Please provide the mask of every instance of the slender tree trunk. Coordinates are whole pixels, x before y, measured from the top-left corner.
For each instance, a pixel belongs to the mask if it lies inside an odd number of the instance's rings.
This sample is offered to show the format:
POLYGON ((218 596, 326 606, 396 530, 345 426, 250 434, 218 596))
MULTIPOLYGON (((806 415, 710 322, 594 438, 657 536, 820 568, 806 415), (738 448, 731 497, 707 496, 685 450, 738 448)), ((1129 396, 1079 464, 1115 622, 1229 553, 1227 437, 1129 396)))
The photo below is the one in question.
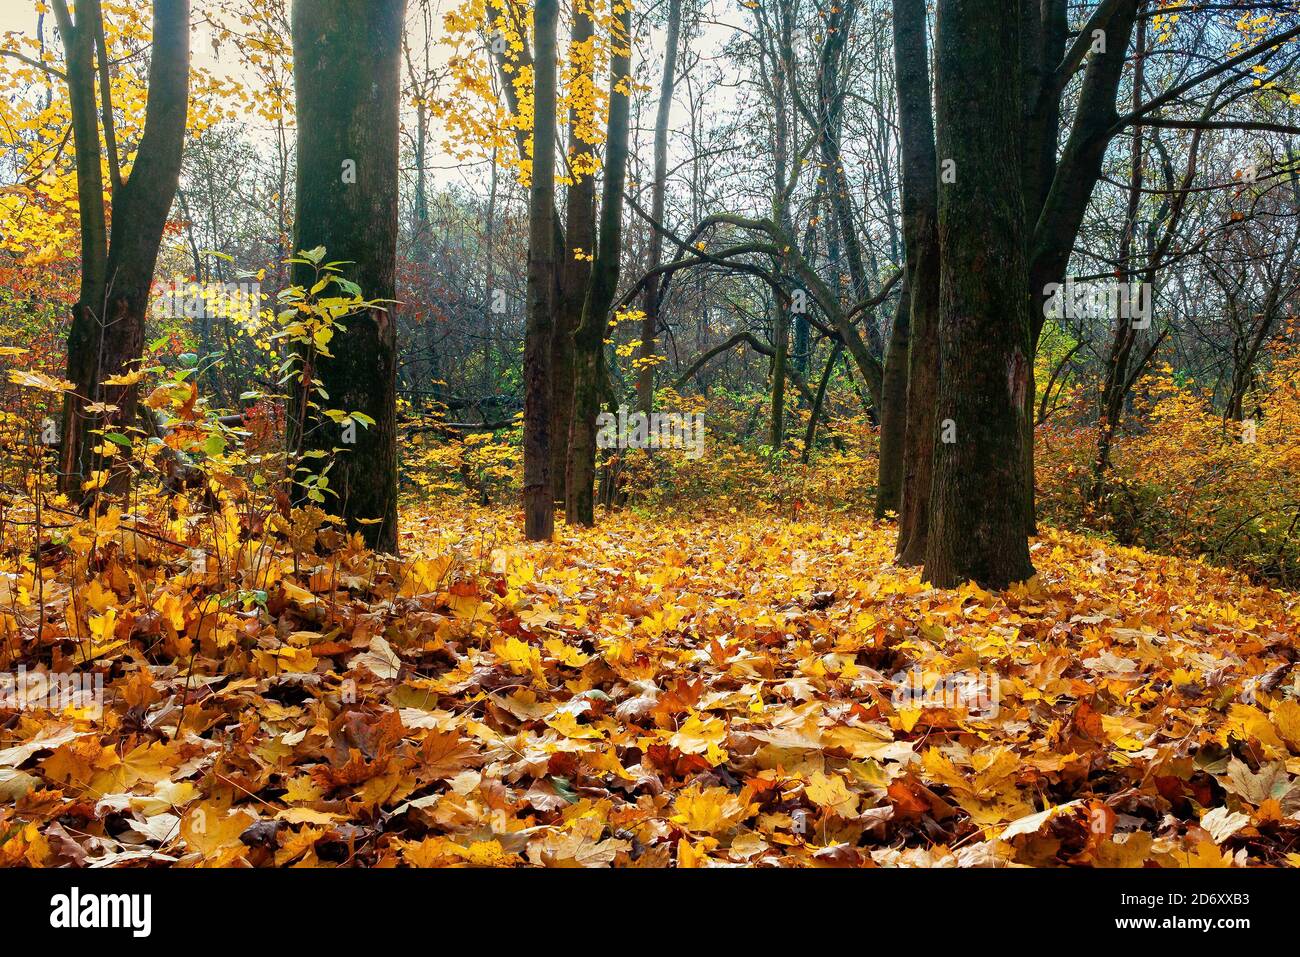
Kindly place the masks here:
POLYGON ((785 304, 779 296, 774 296, 775 313, 773 327, 773 354, 771 368, 771 397, 769 443, 773 457, 781 452, 784 446, 785 382, 787 371, 789 334, 787 311, 785 304))
POLYGON ((524 362, 525 411, 524 416, 524 466, 523 497, 526 539, 548 540, 554 530, 554 498, 551 468, 551 348, 556 257, 554 195, 556 127, 556 75, 558 0, 537 0, 534 13, 534 111, 527 289, 528 308, 524 362))
POLYGON ((611 67, 605 162, 598 247, 580 324, 574 336, 574 404, 570 440, 569 484, 566 519, 588 526, 594 525, 594 493, 596 442, 596 423, 605 375, 604 362, 604 341, 618 280, 621 250, 621 227, 629 129, 630 5, 624 6, 615 21, 611 67))
POLYGON ((91 22, 95 31, 95 41, 100 97, 100 113, 104 150, 109 171, 110 193, 114 198, 123 184, 122 180, 112 103, 108 53, 103 18, 98 0, 90 0, 88 7, 91 13, 91 22))
MULTIPOLYGON (((852 289, 851 300, 855 303, 867 297, 868 279, 864 253, 855 222, 854 209, 842 156, 841 133, 845 92, 841 66, 842 57, 856 14, 857 0, 832 5, 826 21, 826 33, 820 56, 817 96, 818 147, 827 188, 828 202, 848 265, 852 289)), ((875 356, 883 356, 884 349, 875 323, 866 327, 866 338, 875 356)))
MULTIPOLYGON (((292 30, 298 127, 295 250, 325 247, 327 261, 344 261, 343 274, 358 285, 367 299, 395 300, 396 250, 398 227, 398 152, 401 42, 405 0, 316 0, 292 5, 292 30)), ((308 419, 299 441, 302 451, 341 449, 329 474, 341 516, 375 548, 395 553, 397 546, 396 465, 396 331, 392 304, 346 317, 331 344, 332 357, 317 357, 314 372, 334 409, 363 412, 375 421, 369 428, 354 428, 355 442, 348 444, 333 421, 308 419)), ((295 265, 293 282, 311 284, 312 269, 295 265)))
MULTIPOLYGON (((653 272, 662 262, 662 237, 655 225, 664 225, 667 166, 668 126, 674 87, 681 18, 681 0, 670 0, 665 41, 665 56, 654 131, 654 180, 652 186, 651 216, 654 222, 649 239, 648 271, 653 272)), ((639 354, 641 360, 637 381, 638 408, 647 414, 652 408, 654 391, 654 363, 659 320, 659 276, 654 274, 646 285, 643 296, 643 318, 639 354)))
MULTIPOLYGON (((811 328, 808 316, 808 291, 801 282, 795 288, 795 294, 800 296, 800 308, 792 310, 791 332, 793 341, 792 345, 791 366, 801 375, 807 375, 809 360, 810 332, 811 328)), ((816 255, 818 234, 818 218, 814 216, 805 228, 804 234, 802 258, 807 263, 813 263, 816 255)), ((818 210, 824 206, 822 196, 824 189, 820 182, 814 191, 810 209, 818 210)))
MULTIPOLYGON (((428 112, 423 100, 417 105, 415 149, 416 180, 413 200, 414 210, 414 234, 412 246, 417 269, 431 272, 431 226, 429 218, 428 197, 425 172, 428 138, 428 112)), ((433 378, 437 378, 436 370, 431 370, 433 378)))
MULTIPOLYGON (((1115 316, 1110 346, 1108 350, 1101 393, 1098 437, 1088 498, 1091 504, 1099 504, 1104 494, 1105 476, 1110 464, 1112 444, 1121 419, 1132 355, 1137 336, 1133 321, 1129 316, 1115 316)), ((1118 251, 1119 271, 1126 288, 1135 272, 1130 261, 1133 255, 1144 180, 1144 127, 1136 125, 1132 132, 1128 205, 1118 251)), ((1135 110, 1140 104, 1143 96, 1144 59, 1146 34, 1144 22, 1138 25, 1132 101, 1135 110)))
POLYGON ((1034 574, 1029 556, 1024 458, 1026 391, 1030 387, 1031 337, 1024 239, 1024 205, 1020 187, 1020 81, 1018 65, 1018 18, 1007 18, 1001 0, 940 0, 937 33, 937 155, 955 162, 956 182, 941 187, 939 204, 940 264, 940 375, 936 414, 941 430, 935 445, 930 529, 925 562, 925 577, 939 587, 951 587, 968 580, 996 589, 1034 574))
POLYGON ((898 513, 901 507, 908 412, 907 405, 908 366, 910 346, 910 291, 905 283, 895 310, 884 367, 882 391, 878 489, 874 513, 877 518, 883 517, 888 513, 898 513))
POLYGON ((907 286, 910 309, 906 415, 898 547, 898 561, 911 565, 923 564, 928 540, 933 451, 936 434, 935 410, 938 370, 939 237, 937 227, 938 169, 932 111, 925 0, 894 0, 894 48, 899 104, 904 243, 907 263, 907 286))
POLYGON ((810 461, 812 450, 815 443, 818 422, 821 416, 828 384, 834 369, 842 353, 843 345, 841 340, 836 339, 818 382, 818 386, 811 404, 801 461, 806 464, 810 461))
MULTIPOLYGON (((552 491, 554 501, 559 504, 566 502, 570 431, 573 411, 574 377, 573 336, 579 324, 591 274, 595 239, 595 173, 575 173, 576 179, 569 187, 566 199, 565 226, 566 245, 556 249, 556 308, 551 340, 551 418, 550 423, 552 491)), ((582 4, 576 4, 571 32, 570 61, 575 64, 583 62, 579 49, 593 37, 593 22, 589 10, 582 4)), ((578 132, 581 117, 575 97, 569 113, 568 155, 571 166, 581 155, 590 153, 592 145, 581 141, 578 132)), ((591 84, 594 79, 592 70, 576 70, 571 83, 578 87, 591 84)))

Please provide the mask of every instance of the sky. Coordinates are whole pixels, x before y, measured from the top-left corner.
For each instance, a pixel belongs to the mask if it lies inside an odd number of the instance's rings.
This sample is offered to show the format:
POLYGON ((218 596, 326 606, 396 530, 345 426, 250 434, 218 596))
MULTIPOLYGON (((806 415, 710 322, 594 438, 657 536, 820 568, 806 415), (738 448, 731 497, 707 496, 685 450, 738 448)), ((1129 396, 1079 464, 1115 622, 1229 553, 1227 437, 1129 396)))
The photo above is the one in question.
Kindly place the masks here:
POLYGON ((28 31, 33 29, 36 18, 36 0, 0 0, 0 33, 15 30, 28 31))
MULTIPOLYGON (((206 23, 200 23, 191 40, 191 55, 195 66, 203 68, 218 78, 245 81, 250 79, 230 44, 223 44, 219 52, 214 51, 208 35, 210 29, 206 23)), ((476 181, 486 172, 481 163, 467 166, 458 162, 444 146, 444 133, 435 127, 430 145, 432 149, 426 161, 426 169, 432 183, 447 185, 459 182, 476 181)), ((732 2, 707 4, 714 18, 705 18, 701 33, 694 41, 696 51, 715 53, 731 35, 741 13, 732 2)), ((0 0, 0 35, 13 30, 34 37, 39 7, 49 10, 49 0, 0 0)), ((638 47, 638 54, 653 49, 655 62, 650 76, 656 84, 662 31, 655 29, 638 47)), ((433 0, 433 28, 436 34, 441 34, 442 13, 453 5, 454 0, 433 0)), ((679 130, 688 124, 687 112, 679 100, 675 105, 670 125, 679 130)), ((45 21, 46 43, 57 42, 53 12, 47 12, 45 21)), ((418 15, 408 17, 408 31, 422 29, 418 15)), ((638 5, 643 12, 657 4, 656 0, 640 0, 638 5)), ((641 118, 642 123, 653 122, 653 105, 641 118)), ((409 39, 413 50, 421 48, 420 38, 416 36, 409 39)), ((447 49, 434 44, 435 55, 447 56, 447 49)), ((7 62, 0 57, 0 71, 7 68, 7 62)), ((251 138, 256 140, 259 134, 250 128, 251 138)))
MULTIPOLYGON (((11 31, 16 31, 35 36, 39 6, 49 9, 49 0, 0 0, 0 34, 11 31)), ((196 64, 227 75, 232 71, 226 68, 232 64, 233 58, 227 54, 223 61, 215 58, 209 44, 203 42, 202 27, 200 33, 192 38, 192 56, 196 64)), ((47 42, 55 42, 55 18, 51 9, 46 15, 45 24, 47 42)), ((75 18, 75 0, 70 0, 73 10, 75 18)))

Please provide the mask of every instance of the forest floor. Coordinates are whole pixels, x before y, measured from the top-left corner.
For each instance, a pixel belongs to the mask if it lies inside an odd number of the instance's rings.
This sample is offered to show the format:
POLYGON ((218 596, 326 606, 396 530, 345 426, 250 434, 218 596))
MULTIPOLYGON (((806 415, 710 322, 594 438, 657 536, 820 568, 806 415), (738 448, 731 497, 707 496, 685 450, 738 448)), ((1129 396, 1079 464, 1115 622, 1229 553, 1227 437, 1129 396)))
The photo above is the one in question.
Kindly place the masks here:
POLYGON ((75 537, 51 562, 42 597, 47 623, 36 638, 31 597, 0 576, 0 625, 25 671, 89 660, 104 674, 103 712, 0 707, 0 864, 97 865, 1002 866, 1006 865, 1227 866, 1300 864, 1300 709, 1292 667, 1300 640, 1300 595, 1257 587, 1223 570, 1045 529, 1032 547, 1039 578, 1002 593, 933 589, 892 563, 894 527, 840 514, 792 519, 758 509, 667 516, 611 515, 594 531, 561 527, 553 544, 523 545, 515 512, 439 505, 406 512, 402 562, 380 560, 354 545, 319 558, 312 548, 294 558, 285 540, 231 560, 238 573, 189 569, 152 539, 110 528, 88 566, 75 537), (68 587, 78 568, 89 583, 68 587))

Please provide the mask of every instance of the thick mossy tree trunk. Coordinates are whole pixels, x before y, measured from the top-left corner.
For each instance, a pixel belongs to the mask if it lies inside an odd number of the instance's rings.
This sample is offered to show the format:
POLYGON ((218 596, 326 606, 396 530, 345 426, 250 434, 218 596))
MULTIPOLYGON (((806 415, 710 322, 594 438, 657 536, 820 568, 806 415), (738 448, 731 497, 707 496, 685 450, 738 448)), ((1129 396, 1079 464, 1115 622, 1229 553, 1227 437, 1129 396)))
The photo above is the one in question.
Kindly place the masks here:
POLYGON ((924 562, 929 527, 933 448, 936 435, 935 409, 938 369, 939 251, 937 209, 939 177, 932 112, 925 0, 894 0, 894 49, 899 105, 903 222, 909 309, 909 345, 907 357, 907 392, 902 481, 897 554, 900 562, 914 566, 924 562))
MULTIPOLYGON (((347 261, 342 273, 370 300, 394 300, 398 219, 398 151, 401 42, 405 0, 318 0, 293 4, 292 31, 298 128, 295 250, 325 247, 325 261, 347 261)), ((314 366, 315 383, 327 391, 329 408, 368 415, 375 424, 346 430, 327 418, 306 417, 300 437, 301 450, 339 451, 329 475, 338 499, 329 506, 380 551, 397 551, 396 465, 396 325, 392 302, 384 309, 376 308, 348 316, 330 344, 331 357, 317 356, 314 366)), ((309 266, 294 267, 293 282, 310 286, 315 276, 309 266)))
MULTIPOLYGON (((99 442, 93 432, 134 427, 138 410, 136 385, 103 385, 104 380, 125 373, 142 355, 149 295, 162 234, 178 186, 182 148, 188 112, 189 70, 189 0, 155 0, 145 126, 128 179, 115 189, 111 232, 106 233, 100 144, 96 116, 94 60, 96 42, 102 42, 102 16, 98 2, 79 3, 75 23, 64 0, 54 7, 65 43, 81 215, 82 267, 81 287, 68 336, 68 378, 77 388, 64 399, 60 488, 76 497, 93 473, 113 466, 92 451, 99 442), (110 411, 90 415, 85 406, 100 402, 110 411)), ((105 492, 122 492, 130 474, 119 468, 106 478, 105 492)), ((111 110, 105 113, 106 142, 113 145, 111 110)), ((118 168, 115 156, 107 163, 110 171, 118 168)))
POLYGON ((908 365, 910 348, 910 292, 905 284, 896 306, 883 370, 878 487, 874 513, 878 519, 889 513, 898 513, 901 507, 907 416, 908 365))
POLYGON ((548 540, 554 531, 554 495, 551 468, 551 355, 554 322, 552 312, 555 298, 556 230, 554 200, 556 125, 556 73, 558 0, 538 0, 534 13, 534 92, 533 149, 529 203, 529 238, 524 373, 525 404, 523 501, 525 516, 525 537, 530 540, 548 540))
POLYGON ((614 54, 611 58, 610 95, 606 137, 606 152, 597 250, 582 318, 574 337, 574 402, 570 439, 569 486, 565 519, 588 526, 594 525, 594 492, 596 445, 596 423, 604 374, 604 342, 619 275, 623 202, 629 134, 630 5, 624 6, 615 21, 614 54))
POLYGON ((1028 549, 1027 484, 1024 477, 1026 391, 1031 385, 1032 350, 1024 238, 1024 203, 1020 188, 1020 86, 1017 18, 1006 17, 1002 0, 940 0, 937 30, 937 156, 954 164, 955 182, 941 184, 939 195, 940 275, 940 366, 930 523, 924 576, 938 587, 952 587, 970 579, 985 587, 999 588, 1034 575, 1028 549))

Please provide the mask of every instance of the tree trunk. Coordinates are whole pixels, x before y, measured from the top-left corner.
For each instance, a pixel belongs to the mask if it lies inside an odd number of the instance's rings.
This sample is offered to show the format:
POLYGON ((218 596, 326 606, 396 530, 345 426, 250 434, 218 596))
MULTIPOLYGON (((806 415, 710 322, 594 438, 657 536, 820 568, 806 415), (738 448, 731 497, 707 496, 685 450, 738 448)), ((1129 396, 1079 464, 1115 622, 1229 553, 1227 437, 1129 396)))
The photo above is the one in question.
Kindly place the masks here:
MULTIPOLYGON (((807 464, 811 458, 812 449, 815 444, 818 421, 821 415, 830 378, 842 352, 843 345, 841 340, 836 339, 819 380, 818 387, 810 406, 810 414, 805 435, 804 447, 801 458, 802 463, 807 464)), ((833 436, 833 442, 839 447, 839 439, 833 436)))
MULTIPOLYGON (((1123 77, 1128 44, 1137 18, 1138 0, 1117 0, 1104 27, 1104 49, 1090 55, 1081 85, 1075 119, 1048 185, 1035 187, 1046 192, 1038 210, 1026 205, 1032 329, 1035 347, 1043 325, 1048 285, 1063 282, 1078 233, 1094 189, 1101 176, 1103 159, 1114 134, 1114 125, 1117 118, 1116 95, 1123 77)), ((1040 147, 1041 153, 1057 154, 1055 127, 1040 135, 1050 135, 1051 143, 1040 147)), ((1060 90, 1053 86, 1047 95, 1060 99, 1060 90)), ((1048 180, 1045 172, 1040 181, 1048 180)))
POLYGON ((775 315, 773 329, 773 354, 771 368, 771 396, 769 441, 772 457, 778 456, 784 446, 785 379, 787 372, 789 334, 786 305, 779 296, 774 296, 775 315))
MULTIPOLYGON (((566 501, 570 435, 574 388, 573 336, 579 324, 591 272, 591 260, 595 239, 595 173, 575 174, 567 193, 565 213, 565 245, 556 249, 556 308, 551 340, 551 418, 550 423, 552 496, 555 502, 562 505, 566 501)), ((593 37, 593 22, 589 9, 578 3, 571 30, 570 63, 583 63, 578 50, 593 37)), ((571 166, 576 157, 591 150, 591 145, 581 141, 577 134, 581 117, 578 108, 578 98, 574 98, 569 113, 568 154, 571 166)), ((594 78, 592 70, 576 71, 570 85, 590 84, 594 78)))
POLYGON ((76 391, 64 395, 59 490, 74 496, 80 494, 82 480, 92 470, 86 433, 93 424, 83 410, 98 392, 99 345, 102 334, 107 243, 100 144, 94 102, 94 32, 89 20, 100 13, 97 3, 89 1, 74 26, 64 0, 56 0, 54 6, 65 51, 65 73, 69 94, 77 176, 81 245, 80 296, 73 308, 67 346, 67 378, 78 385, 76 391))
MULTIPOLYGON (((55 5, 66 44, 82 219, 82 284, 68 339, 68 377, 78 388, 65 399, 62 458, 62 488, 75 495, 92 472, 112 467, 93 452, 95 430, 133 427, 137 412, 136 386, 102 386, 103 379, 123 373, 141 357, 149 295, 162 233, 177 190, 188 107, 189 73, 189 0, 155 0, 145 124, 129 179, 116 190, 111 231, 105 243, 102 175, 96 117, 94 66, 95 35, 103 33, 99 3, 87 2, 74 25, 63 1, 55 5), (97 400, 118 408, 96 417, 85 413, 85 404, 97 400)), ((120 468, 107 479, 106 492, 123 492, 130 474, 120 468)))
MULTIPOLYGON (((292 30, 298 127, 295 250, 325 247, 327 261, 347 261, 342 274, 358 285, 366 299, 394 300, 398 222, 398 149, 401 42, 405 0, 317 0, 293 5, 292 30)), ((337 512, 377 550, 397 551, 396 462, 396 322, 389 305, 346 317, 331 344, 332 358, 316 357, 315 379, 328 393, 330 406, 348 412, 360 411, 375 421, 369 428, 354 428, 356 442, 345 445, 334 422, 323 418, 302 429, 301 450, 341 449, 330 472, 331 486, 338 494, 337 512)), ((313 270, 296 264, 292 281, 299 285, 312 283, 313 270)))
MULTIPOLYGON (((1114 134, 1115 98, 1124 74, 1127 47, 1138 15, 1139 0, 1116 0, 1098 5, 1070 48, 1089 61, 1080 87, 1074 121, 1063 150, 1059 146, 1062 95, 1074 67, 1062 68, 1069 36, 1066 0, 1021 0, 1020 21, 1023 34, 1020 46, 1023 112, 1021 190, 1025 208, 1031 331, 1031 380, 1027 401, 1033 403, 1032 358, 1042 330, 1048 286, 1063 281, 1083 217, 1101 173, 1103 157, 1114 134)), ((1033 407, 1027 408, 1023 463, 1028 528, 1036 532, 1033 407)))
POLYGON ((538 0, 534 13, 534 103, 533 148, 529 208, 529 239, 524 374, 525 397, 523 502, 525 515, 525 537, 530 540, 550 540, 554 529, 554 496, 551 469, 551 349, 556 258, 554 195, 556 127, 556 72, 558 0, 538 0))
POLYGON ((604 341, 618 280, 621 250, 621 226, 629 128, 630 6, 624 6, 615 21, 611 65, 604 178, 602 186, 600 230, 590 283, 580 324, 574 336, 574 403, 570 439, 569 483, 566 519, 588 526, 594 525, 594 492, 597 418, 604 379, 604 341))
MULTIPOLYGON (((845 92, 841 61, 856 14, 857 4, 851 1, 831 6, 826 22, 826 33, 819 60, 816 115, 819 153, 826 182, 829 206, 848 266, 852 289, 851 300, 855 303, 867 297, 868 279, 864 253, 855 222, 854 209, 842 156, 841 137, 845 92)), ((866 338, 874 355, 883 357, 884 349, 874 322, 866 326, 866 338)))
MULTIPOLYGON (((1133 320, 1122 311, 1115 319, 1105 367, 1100 400, 1099 429, 1088 501, 1094 505, 1100 503, 1104 495, 1106 473, 1109 467, 1113 441, 1121 420, 1133 351, 1137 338, 1133 320)), ((1119 273, 1127 287, 1135 272, 1130 261, 1135 254, 1134 247, 1144 183, 1144 127, 1138 125, 1132 130, 1129 191, 1126 213, 1118 251, 1119 273)), ((1144 61, 1146 32, 1144 22, 1138 25, 1132 101, 1134 110, 1140 105, 1143 93, 1144 61)))
POLYGON ((939 206, 940 264, 940 374, 936 414, 941 430, 935 445, 930 529, 925 562, 925 577, 939 587, 953 587, 970 579, 988 588, 1001 588, 1034 575, 1029 556, 1024 457, 1026 393, 1030 383, 1031 343, 1024 237, 1024 204, 1020 189, 1020 90, 1017 19, 1006 17, 1001 0, 940 0, 937 33, 937 155, 955 162, 956 181, 941 188, 939 206))
POLYGON ((924 561, 929 529, 933 450, 936 434, 935 409, 938 369, 939 256, 937 222, 938 169, 931 102, 926 7, 924 0, 894 0, 894 46, 898 90, 906 279, 910 307, 906 413, 897 559, 904 564, 919 565, 924 561))
MULTIPOLYGON (((648 270, 652 273, 662 263, 662 236, 656 226, 662 226, 664 221, 667 166, 668 126, 674 87, 681 15, 681 0, 670 0, 665 41, 665 56, 654 131, 654 180, 652 186, 651 216, 653 221, 649 242, 648 270)), ((638 370, 637 384, 638 408, 647 414, 652 408, 654 389, 654 364, 659 318, 659 276, 655 273, 646 284, 643 296, 643 318, 639 354, 641 364, 638 370)))
POLYGON ((882 391, 878 487, 874 513, 878 519, 889 513, 898 513, 901 507, 904 467, 904 457, 907 420, 907 395, 910 336, 910 292, 905 284, 895 310, 884 367, 882 391))

